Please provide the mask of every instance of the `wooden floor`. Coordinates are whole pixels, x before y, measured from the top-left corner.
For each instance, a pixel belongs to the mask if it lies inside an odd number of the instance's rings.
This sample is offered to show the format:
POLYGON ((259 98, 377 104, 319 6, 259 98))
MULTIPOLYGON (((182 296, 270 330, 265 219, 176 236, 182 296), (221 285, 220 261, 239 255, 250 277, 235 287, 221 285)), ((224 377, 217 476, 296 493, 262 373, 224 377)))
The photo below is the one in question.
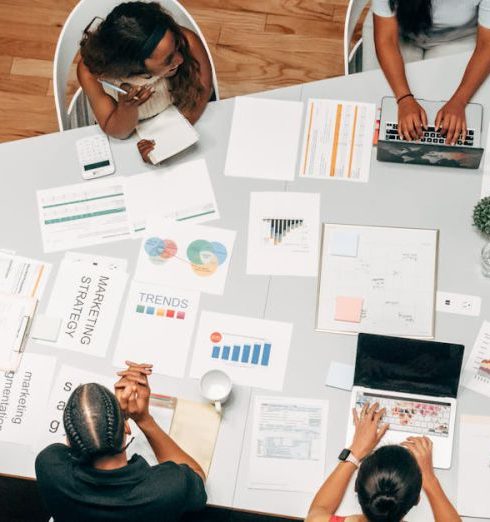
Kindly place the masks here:
MULTIPOLYGON (((216 66, 222 98, 340 75, 343 70, 343 27, 347 0, 180 0, 200 25, 211 49, 216 66)), ((52 61, 59 32, 69 12, 76 4, 78 0, 0 0, 0 142, 58 131, 53 100, 52 61)))

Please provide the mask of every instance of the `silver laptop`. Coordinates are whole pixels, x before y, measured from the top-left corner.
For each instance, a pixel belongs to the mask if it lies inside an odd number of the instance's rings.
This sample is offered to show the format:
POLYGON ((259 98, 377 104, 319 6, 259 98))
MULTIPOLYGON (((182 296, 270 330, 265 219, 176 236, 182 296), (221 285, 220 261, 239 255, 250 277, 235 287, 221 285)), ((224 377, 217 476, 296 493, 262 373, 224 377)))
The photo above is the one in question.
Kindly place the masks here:
POLYGON ((401 139, 398 133, 398 108, 395 97, 384 97, 382 101, 380 126, 378 142, 377 159, 381 161, 410 164, 408 163, 463 168, 478 169, 483 153, 481 145, 481 137, 483 117, 483 108, 480 104, 471 103, 466 106, 467 134, 463 142, 460 137, 455 145, 447 145, 444 137, 434 126, 437 113, 444 105, 445 101, 433 101, 417 99, 418 103, 426 110, 429 125, 422 138, 416 141, 408 141, 401 139))
MULTIPOLYGON (((450 468, 451 464, 457 396, 464 349, 462 345, 375 335, 360 333, 358 339, 354 384, 352 391, 350 412, 354 407, 359 412, 366 402, 373 403, 378 402, 381 408, 387 408, 382 422, 388 422, 390 427, 380 444, 398 444, 410 436, 429 436, 433 442, 433 463, 436 468, 450 468)), ((351 443, 354 432, 354 424, 350 415, 347 433, 347 444, 351 443)))

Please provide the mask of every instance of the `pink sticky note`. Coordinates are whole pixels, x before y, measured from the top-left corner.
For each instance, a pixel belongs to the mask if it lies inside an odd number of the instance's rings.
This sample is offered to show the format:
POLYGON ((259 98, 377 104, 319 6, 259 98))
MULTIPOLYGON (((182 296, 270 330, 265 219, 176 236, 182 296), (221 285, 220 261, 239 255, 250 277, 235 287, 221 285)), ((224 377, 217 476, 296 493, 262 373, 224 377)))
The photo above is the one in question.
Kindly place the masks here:
POLYGON ((361 319, 361 314, 363 302, 362 298, 340 296, 336 296, 335 320, 339 321, 348 322, 359 323, 361 319))

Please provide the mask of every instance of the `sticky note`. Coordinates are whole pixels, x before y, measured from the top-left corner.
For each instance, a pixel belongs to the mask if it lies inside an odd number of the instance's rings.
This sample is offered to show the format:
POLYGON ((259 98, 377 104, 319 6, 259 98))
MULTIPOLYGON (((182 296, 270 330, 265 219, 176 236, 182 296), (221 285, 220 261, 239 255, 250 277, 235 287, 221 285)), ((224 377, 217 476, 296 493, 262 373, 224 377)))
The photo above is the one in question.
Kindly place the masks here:
POLYGON ((30 336, 34 339, 52 342, 56 342, 58 339, 60 329, 62 321, 61 318, 55 317, 51 317, 41 314, 37 314, 31 330, 30 336))
POLYGON ((331 232, 329 243, 329 254, 337 256, 352 257, 357 257, 358 253, 359 237, 359 233, 357 232, 336 229, 331 232))
POLYGON ((354 366, 352 365, 332 361, 329 368, 325 384, 328 386, 350 391, 353 387, 354 375, 354 366))
POLYGON ((336 297, 335 316, 335 320, 338 321, 348 322, 359 323, 361 319, 361 314, 363 302, 363 298, 352 297, 338 296, 336 297))

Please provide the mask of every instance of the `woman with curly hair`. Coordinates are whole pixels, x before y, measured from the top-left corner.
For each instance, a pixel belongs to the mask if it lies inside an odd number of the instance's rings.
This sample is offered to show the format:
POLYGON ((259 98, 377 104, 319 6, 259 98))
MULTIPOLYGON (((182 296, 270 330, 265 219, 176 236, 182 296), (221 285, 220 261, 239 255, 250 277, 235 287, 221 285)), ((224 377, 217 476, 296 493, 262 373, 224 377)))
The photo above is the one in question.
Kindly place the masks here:
MULTIPOLYGON (((178 25, 172 17, 156 1, 151 3, 136 1, 119 4, 95 29, 90 30, 95 18, 84 32, 80 45, 81 60, 78 65, 77 73, 80 84, 89 101, 100 127, 108 134, 116 138, 125 139, 131 135, 139 121, 155 116, 173 103, 193 125, 203 112, 212 94, 212 69, 206 50, 200 38, 192 31, 178 25), (128 94, 121 94, 101 83, 101 79, 122 89, 128 94)), ((148 162, 148 153, 155 147, 151 141, 143 140, 137 144, 143 159, 148 162)))

